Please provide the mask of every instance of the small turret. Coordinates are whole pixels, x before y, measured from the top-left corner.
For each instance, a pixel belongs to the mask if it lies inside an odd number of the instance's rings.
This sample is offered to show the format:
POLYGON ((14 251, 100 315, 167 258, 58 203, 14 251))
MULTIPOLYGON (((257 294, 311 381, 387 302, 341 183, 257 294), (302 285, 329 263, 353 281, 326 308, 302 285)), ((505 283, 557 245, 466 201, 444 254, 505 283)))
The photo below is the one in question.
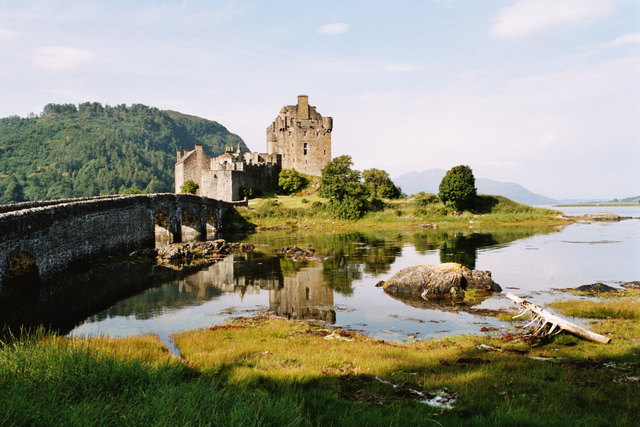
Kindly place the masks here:
POLYGON ((308 95, 298 95, 298 103, 297 107, 298 117, 299 120, 304 120, 309 119, 308 95))

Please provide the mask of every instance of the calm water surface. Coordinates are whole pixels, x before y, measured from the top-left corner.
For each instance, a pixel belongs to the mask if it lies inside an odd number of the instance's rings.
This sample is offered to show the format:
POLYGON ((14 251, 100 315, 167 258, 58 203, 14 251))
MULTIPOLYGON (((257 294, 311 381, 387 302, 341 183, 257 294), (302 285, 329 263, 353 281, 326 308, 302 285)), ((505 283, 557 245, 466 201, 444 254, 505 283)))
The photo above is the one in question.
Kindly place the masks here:
MULTIPOLYGON (((223 322, 230 317, 248 315, 258 309, 269 309, 282 316, 295 319, 310 319, 361 330, 372 336, 385 339, 404 340, 468 333, 478 334, 485 327, 502 328, 508 326, 494 319, 462 312, 451 312, 448 307, 417 308, 392 298, 374 285, 380 280, 385 280, 400 269, 413 265, 455 261, 472 268, 492 271, 494 280, 507 290, 541 303, 559 298, 563 295, 551 290, 598 282, 616 286, 628 281, 640 280, 640 219, 609 223, 575 223, 559 231, 539 234, 534 230, 505 228, 489 233, 471 229, 457 232, 437 230, 358 233, 259 233, 243 238, 258 246, 253 253, 233 255, 207 268, 191 273, 182 273, 152 281, 152 287, 120 300, 75 326, 68 334, 74 336, 156 334, 170 345, 170 334, 182 330, 205 327, 223 322), (273 255, 273 249, 294 245, 305 247, 311 245, 324 260, 311 262, 296 262, 273 255)), ((627 216, 640 217, 640 207, 606 207, 584 208, 557 208, 570 215, 608 211, 627 216)), ((511 307, 510 301, 499 295, 482 302, 481 308, 511 307)))

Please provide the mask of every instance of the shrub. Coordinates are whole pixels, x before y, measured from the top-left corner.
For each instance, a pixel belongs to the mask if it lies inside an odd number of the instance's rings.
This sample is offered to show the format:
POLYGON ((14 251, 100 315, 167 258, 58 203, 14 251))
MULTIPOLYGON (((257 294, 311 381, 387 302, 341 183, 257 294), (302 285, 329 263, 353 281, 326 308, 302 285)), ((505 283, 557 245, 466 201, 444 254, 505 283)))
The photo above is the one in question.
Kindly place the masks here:
POLYGON ((193 181, 192 180, 188 180, 184 182, 184 184, 179 188, 181 189, 181 193, 186 194, 195 194, 199 187, 199 185, 193 181))
POLYGON ((308 183, 307 179, 299 174, 295 169, 284 169, 280 172, 279 177, 278 184, 281 190, 286 194, 291 194, 301 190, 305 187, 308 183))
POLYGON ((402 194, 400 190, 391 180, 387 172, 383 170, 373 168, 362 171, 362 176, 365 185, 368 189, 371 195, 381 198, 394 199, 400 198, 402 194))
POLYGON ((336 158, 329 162, 322 171, 321 184, 319 191, 320 195, 329 198, 328 206, 328 210, 331 215, 336 218, 353 220, 361 218, 366 212, 368 207, 367 199, 368 195, 368 189, 361 181, 360 171, 350 169, 353 164, 351 157, 347 155, 343 155, 336 158))
POLYGON ((135 186, 133 186, 121 191, 121 193, 119 194, 128 195, 143 194, 142 190, 141 190, 135 186))
POLYGON ((420 192, 415 195, 414 202, 417 208, 421 208, 425 207, 431 204, 434 204, 440 202, 440 200, 437 195, 430 193, 420 192))
POLYGON ((367 211, 366 201, 364 199, 347 196, 341 200, 330 200, 328 206, 329 211, 333 217, 341 219, 352 220, 360 219, 367 211))
POLYGON ((439 196, 443 203, 452 207, 457 211, 472 207, 478 192, 475 187, 475 179, 470 166, 460 165, 454 167, 447 172, 441 182, 439 188, 439 196))

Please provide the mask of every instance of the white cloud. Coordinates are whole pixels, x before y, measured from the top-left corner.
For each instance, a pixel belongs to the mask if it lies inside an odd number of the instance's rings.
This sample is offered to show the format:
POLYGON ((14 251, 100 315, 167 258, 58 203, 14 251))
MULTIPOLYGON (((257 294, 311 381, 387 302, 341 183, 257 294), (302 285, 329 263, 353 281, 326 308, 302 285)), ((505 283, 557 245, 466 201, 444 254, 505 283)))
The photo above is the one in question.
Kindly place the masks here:
POLYGON ((96 54, 90 51, 70 47, 60 46, 47 46, 36 49, 35 53, 30 57, 35 65, 46 70, 54 71, 65 70, 85 65, 91 63, 97 58, 96 54))
POLYGON ((613 0, 519 0, 515 5, 505 8, 500 11, 490 32, 494 37, 505 38, 513 38, 524 37, 561 27, 586 23, 594 19, 608 14, 613 11, 613 0))
POLYGON ((414 71, 420 68, 419 67, 419 66, 409 63, 392 63, 394 64, 389 64, 385 67, 387 71, 395 72, 399 72, 414 71))
POLYGON ((330 23, 324 25, 317 30, 318 34, 329 35, 335 35, 342 34, 347 32, 350 24, 342 23, 330 23))
POLYGON ((605 48, 610 47, 615 47, 632 44, 640 44, 640 33, 629 33, 618 37, 612 41, 605 43, 601 44, 600 46, 605 48))

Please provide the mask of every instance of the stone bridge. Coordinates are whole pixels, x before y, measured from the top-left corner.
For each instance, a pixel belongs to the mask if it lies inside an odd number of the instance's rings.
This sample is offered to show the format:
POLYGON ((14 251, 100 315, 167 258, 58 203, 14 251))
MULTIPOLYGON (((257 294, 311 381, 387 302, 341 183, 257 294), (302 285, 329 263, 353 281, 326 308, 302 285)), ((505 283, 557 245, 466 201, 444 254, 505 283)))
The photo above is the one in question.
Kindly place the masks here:
POLYGON ((222 229, 222 218, 228 209, 247 202, 226 202, 192 195, 167 193, 163 194, 110 196, 37 202, 29 202, 0 206, 0 294, 4 285, 16 280, 47 280, 75 263, 97 256, 116 253, 128 253, 135 250, 155 247, 156 227, 164 228, 169 241, 182 242, 182 231, 190 229, 201 238, 206 238, 208 228, 218 230, 222 229))

